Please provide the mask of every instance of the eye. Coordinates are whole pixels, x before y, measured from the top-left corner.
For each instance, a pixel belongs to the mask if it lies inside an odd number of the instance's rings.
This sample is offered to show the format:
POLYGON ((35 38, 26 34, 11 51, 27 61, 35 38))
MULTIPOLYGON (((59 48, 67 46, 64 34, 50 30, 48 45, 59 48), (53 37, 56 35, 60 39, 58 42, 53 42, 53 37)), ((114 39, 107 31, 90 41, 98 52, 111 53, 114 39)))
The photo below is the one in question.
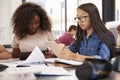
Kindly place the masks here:
POLYGON ((75 17, 74 19, 77 23, 78 21, 82 22, 86 21, 86 18, 90 16, 82 16, 80 17, 75 17))

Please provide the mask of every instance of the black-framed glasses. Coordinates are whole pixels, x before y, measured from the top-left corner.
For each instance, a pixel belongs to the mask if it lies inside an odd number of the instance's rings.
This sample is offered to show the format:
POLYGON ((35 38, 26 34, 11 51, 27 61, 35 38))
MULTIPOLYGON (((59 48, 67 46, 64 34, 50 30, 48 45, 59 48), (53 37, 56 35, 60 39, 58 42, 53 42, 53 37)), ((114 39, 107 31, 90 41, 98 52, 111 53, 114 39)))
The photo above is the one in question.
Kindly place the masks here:
POLYGON ((73 19, 77 22, 82 22, 86 21, 86 18, 90 16, 82 16, 80 17, 76 17, 73 19))

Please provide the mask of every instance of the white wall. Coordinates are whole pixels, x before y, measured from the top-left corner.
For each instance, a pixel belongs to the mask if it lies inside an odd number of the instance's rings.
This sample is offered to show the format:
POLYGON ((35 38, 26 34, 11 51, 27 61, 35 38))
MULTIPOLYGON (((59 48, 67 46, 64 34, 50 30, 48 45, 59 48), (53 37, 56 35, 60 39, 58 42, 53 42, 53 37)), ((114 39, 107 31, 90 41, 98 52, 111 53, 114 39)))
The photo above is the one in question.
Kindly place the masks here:
POLYGON ((116 20, 120 21, 120 0, 115 0, 116 4, 115 2, 116 5, 115 8, 116 12, 115 10, 116 14, 116 20))
POLYGON ((10 20, 11 22, 11 17, 16 8, 22 3, 22 0, 0 0, 0 44, 11 44, 12 36, 12 30, 10 20))
POLYGON ((102 19, 102 0, 79 0, 79 5, 85 3, 90 3, 88 2, 95 4, 97 7, 99 11, 101 19, 102 19))

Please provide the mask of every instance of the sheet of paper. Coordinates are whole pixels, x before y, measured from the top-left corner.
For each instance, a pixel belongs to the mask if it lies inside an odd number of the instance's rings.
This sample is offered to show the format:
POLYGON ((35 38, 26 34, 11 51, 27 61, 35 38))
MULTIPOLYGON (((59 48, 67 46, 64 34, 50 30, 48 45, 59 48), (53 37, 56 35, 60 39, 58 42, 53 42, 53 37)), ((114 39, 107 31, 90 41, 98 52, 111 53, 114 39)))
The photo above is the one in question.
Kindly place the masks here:
POLYGON ((1 64, 5 65, 11 68, 15 68, 18 64, 10 63, 0 63, 1 64))
POLYGON ((49 58, 45 59, 45 62, 49 62, 54 63, 55 62, 59 62, 72 65, 77 66, 77 65, 81 65, 82 63, 82 62, 70 60, 63 59, 55 58, 49 58))
POLYGON ((34 73, 36 75, 71 75, 69 72, 62 67, 49 66, 43 65, 32 65, 34 66, 26 67, 20 67, 8 68, 0 73, 0 75, 3 74, 7 74, 5 73, 10 74, 21 74, 34 73))
POLYGON ((34 73, 40 73, 41 71, 41 69, 37 66, 34 66, 30 67, 21 67, 17 68, 19 67, 15 68, 17 67, 12 68, 8 68, 5 70, 1 72, 0 73, 0 80, 36 80, 36 76, 35 78, 34 73))
POLYGON ((8 68, 2 72, 0 74, 4 73, 13 74, 28 73, 38 73, 39 72, 40 73, 41 72, 41 68, 40 68, 37 66, 33 66, 29 67, 18 67, 10 68, 12 67, 8 68))
POLYGON ((38 47, 35 47, 35 48, 32 52, 24 62, 25 63, 40 62, 41 62, 45 60, 45 57, 42 52, 38 47))
POLYGON ((50 66, 41 66, 40 68, 42 69, 40 73, 35 73, 35 75, 54 75, 52 76, 57 75, 71 75, 69 72, 62 67, 58 67, 50 66))
POLYGON ((4 74, 0 74, 0 80, 36 80, 36 78, 34 74, 33 73, 21 74, 10 74, 6 73, 4 74))
POLYGON ((45 58, 45 57, 41 51, 38 47, 35 47, 33 51, 31 53, 26 60, 22 61, 17 61, 9 63, 0 63, 1 64, 8 65, 6 66, 12 67, 16 67, 18 65, 22 65, 20 64, 24 65, 22 64, 27 65, 33 63, 41 62, 42 63, 43 62, 44 64, 45 58))
POLYGON ((73 65, 75 66, 80 65, 83 63, 81 62, 72 60, 60 59, 56 59, 55 62, 59 62, 68 64, 73 65))
POLYGON ((17 64, 24 64, 29 63, 40 62, 44 62, 45 61, 45 57, 40 49, 36 46, 34 49, 25 61, 17 61, 12 63, 17 64))

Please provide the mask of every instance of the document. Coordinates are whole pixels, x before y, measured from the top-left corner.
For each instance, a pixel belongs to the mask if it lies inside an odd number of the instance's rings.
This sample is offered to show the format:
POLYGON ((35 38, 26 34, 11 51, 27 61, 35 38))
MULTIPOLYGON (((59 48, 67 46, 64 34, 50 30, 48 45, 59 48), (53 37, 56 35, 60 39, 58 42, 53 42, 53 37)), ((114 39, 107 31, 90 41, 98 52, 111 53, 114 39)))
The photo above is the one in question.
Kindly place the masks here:
POLYGON ((32 73, 28 73, 24 74, 20 73, 22 74, 12 74, 7 73, 3 74, 0 74, 0 80, 36 80, 36 78, 34 74, 32 73))
POLYGON ((33 66, 25 67, 13 67, 15 68, 11 67, 13 68, 10 67, 5 70, 1 72, 0 71, 0 75, 3 74, 7 74, 5 73, 10 74, 23 74, 32 73, 36 75, 71 75, 69 72, 62 67, 49 66, 45 65, 31 65, 33 66))
POLYGON ((30 67, 16 67, 12 68, 10 67, 5 70, 2 72, 0 74, 3 73, 14 74, 18 74, 23 73, 21 74, 28 73, 38 73, 39 72, 40 74, 41 70, 38 66, 32 66, 30 67))
POLYGON ((14 67, 15 68, 11 67, 13 68, 10 67, 5 70, 1 72, 0 73, 0 80, 36 80, 36 78, 34 74, 35 73, 40 73, 41 71, 41 69, 39 67, 35 66, 33 67, 18 67, 20 68, 14 67))
POLYGON ((0 63, 1 64, 3 64, 13 68, 19 65, 23 65, 27 66, 28 65, 32 65, 33 63, 33 66, 35 62, 35 64, 38 63, 43 63, 41 64, 45 63, 45 57, 41 51, 38 47, 35 47, 33 51, 31 53, 26 60, 22 61, 18 61, 7 63, 0 63))
POLYGON ((52 76, 57 75, 71 75, 69 72, 62 67, 58 67, 50 66, 42 66, 38 67, 41 68, 41 72, 39 73, 35 73, 35 75, 48 75, 52 76))
POLYGON ((59 62, 72 65, 77 66, 77 65, 81 65, 83 63, 81 62, 72 60, 60 59, 56 59, 55 62, 59 62))
POLYGON ((67 64, 75 66, 81 65, 83 62, 76 61, 72 60, 69 60, 57 58, 49 58, 45 59, 45 62, 51 62, 52 63, 57 62, 67 64))
POLYGON ((41 63, 45 61, 45 57, 40 49, 36 46, 32 52, 31 53, 26 60, 22 61, 17 61, 12 63, 20 64, 33 63, 41 62, 41 63))
POLYGON ((45 57, 42 52, 38 47, 35 47, 35 48, 32 52, 24 62, 27 63, 42 62, 45 61, 45 57))

